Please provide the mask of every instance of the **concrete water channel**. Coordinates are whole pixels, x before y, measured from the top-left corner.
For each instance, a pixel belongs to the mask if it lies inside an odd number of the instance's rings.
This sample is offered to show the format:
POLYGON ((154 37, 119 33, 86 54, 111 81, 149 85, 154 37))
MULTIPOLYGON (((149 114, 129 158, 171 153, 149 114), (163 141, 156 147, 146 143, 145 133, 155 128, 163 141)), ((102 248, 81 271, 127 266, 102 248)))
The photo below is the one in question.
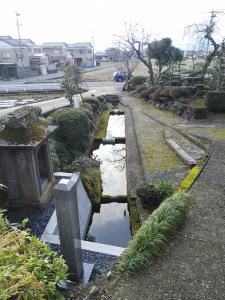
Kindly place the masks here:
MULTIPOLYGON (((128 244, 131 238, 131 233, 128 207, 126 198, 127 194, 126 163, 126 145, 121 143, 116 144, 100 144, 98 149, 93 151, 92 155, 102 161, 100 167, 102 176, 102 193, 103 199, 98 212, 94 212, 89 230, 88 235, 94 238, 95 242, 122 247, 127 247, 128 244), (104 199, 109 198, 111 199, 110 203, 104 203, 104 199), (123 199, 118 202, 114 199, 123 199)), ((125 116, 121 115, 111 114, 109 118, 105 140, 115 138, 125 138, 125 116)))

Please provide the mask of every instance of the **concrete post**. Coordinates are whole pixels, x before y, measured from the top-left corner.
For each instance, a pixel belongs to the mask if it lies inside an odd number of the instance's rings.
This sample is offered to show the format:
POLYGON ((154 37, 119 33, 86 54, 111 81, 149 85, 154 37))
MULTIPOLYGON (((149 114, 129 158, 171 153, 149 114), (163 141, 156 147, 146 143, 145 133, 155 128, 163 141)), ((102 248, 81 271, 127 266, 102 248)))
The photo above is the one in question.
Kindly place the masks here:
POLYGON ((80 280, 83 270, 82 251, 81 246, 80 233, 79 216, 77 198, 77 184, 79 177, 75 174, 69 179, 61 179, 55 187, 54 190, 54 195, 56 212, 58 225, 59 235, 62 254, 68 266, 69 270, 71 274, 71 279, 78 282, 80 280))

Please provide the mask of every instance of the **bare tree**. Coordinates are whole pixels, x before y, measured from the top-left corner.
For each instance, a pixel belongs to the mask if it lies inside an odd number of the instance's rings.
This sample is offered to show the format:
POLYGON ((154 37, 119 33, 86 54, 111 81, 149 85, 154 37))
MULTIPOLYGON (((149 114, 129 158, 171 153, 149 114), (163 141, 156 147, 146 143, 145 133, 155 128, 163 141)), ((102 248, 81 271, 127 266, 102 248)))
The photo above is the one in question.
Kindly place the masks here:
POLYGON ((207 41, 207 55, 202 70, 202 74, 205 76, 209 67, 213 60, 217 55, 219 51, 221 45, 217 43, 213 35, 215 33, 216 29, 217 22, 216 21, 217 14, 222 13, 222 11, 212 11, 211 13, 210 20, 204 23, 197 24, 195 23, 190 25, 186 28, 186 32, 194 36, 197 36, 199 41, 203 39, 207 41), (209 51, 209 46, 212 46, 212 51, 209 51))
POLYGON ((114 42, 114 44, 120 49, 121 53, 121 63, 119 67, 120 69, 120 71, 126 72, 128 76, 126 78, 126 82, 131 78, 132 74, 138 65, 139 64, 139 60, 132 54, 134 54, 132 50, 128 48, 126 43, 122 42, 120 41, 122 40, 119 40, 114 42))
POLYGON ((145 33, 144 29, 139 26, 138 24, 134 25, 129 25, 125 24, 125 35, 123 36, 116 36, 118 37, 121 44, 122 46, 126 48, 129 54, 129 55, 134 56, 146 66, 148 70, 149 76, 149 80, 150 84, 154 85, 155 80, 154 79, 154 72, 152 63, 151 50, 150 52, 151 46, 150 35, 145 33))
POLYGON ((158 76, 160 78, 163 67, 166 67, 173 72, 173 68, 175 64, 180 64, 183 58, 183 54, 181 50, 173 46, 172 45, 172 40, 169 38, 164 38, 158 41, 157 40, 151 41, 150 39, 150 35, 145 33, 144 29, 139 27, 138 25, 131 26, 133 25, 125 26, 126 32, 125 36, 119 36, 119 41, 127 51, 129 61, 131 57, 135 57, 136 59, 140 61, 147 67, 149 75, 149 83, 154 86, 155 82, 155 76, 153 66, 153 61, 158 68, 158 76))

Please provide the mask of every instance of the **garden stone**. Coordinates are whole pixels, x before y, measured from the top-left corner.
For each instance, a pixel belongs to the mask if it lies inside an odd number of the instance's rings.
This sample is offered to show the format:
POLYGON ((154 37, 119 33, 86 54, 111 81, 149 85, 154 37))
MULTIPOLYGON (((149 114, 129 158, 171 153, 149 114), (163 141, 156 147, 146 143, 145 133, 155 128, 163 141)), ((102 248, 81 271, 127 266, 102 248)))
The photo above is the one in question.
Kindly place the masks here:
POLYGON ((89 295, 92 296, 96 295, 99 291, 99 288, 95 287, 97 286, 92 286, 89 292, 89 295))

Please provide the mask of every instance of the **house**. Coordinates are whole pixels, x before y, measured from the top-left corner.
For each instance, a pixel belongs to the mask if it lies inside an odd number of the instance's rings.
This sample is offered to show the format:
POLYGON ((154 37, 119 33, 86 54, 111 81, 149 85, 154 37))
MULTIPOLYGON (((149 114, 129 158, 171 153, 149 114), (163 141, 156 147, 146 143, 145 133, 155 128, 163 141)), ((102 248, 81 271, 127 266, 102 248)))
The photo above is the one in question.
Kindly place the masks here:
POLYGON ((50 67, 49 66, 49 62, 48 57, 44 52, 43 54, 43 50, 42 46, 38 45, 37 45, 30 39, 21 39, 21 42, 27 46, 28 48, 29 53, 29 57, 31 72, 32 75, 45 75, 47 74, 50 67))
POLYGON ((47 55, 49 60, 49 64, 56 64, 54 65, 58 68, 63 68, 67 66, 68 65, 73 64, 73 59, 71 54, 66 43, 62 42, 45 42, 47 43, 43 43, 42 48, 43 48, 43 52, 47 55))
POLYGON ((107 53, 105 52, 96 52, 94 55, 95 59, 97 63, 103 62, 107 62, 109 61, 109 57, 107 53))
POLYGON ((80 43, 68 44, 68 47, 71 54, 75 63, 79 66, 82 67, 93 67, 94 65, 94 50, 90 42, 82 42, 80 43))
POLYGON ((33 54, 43 53, 43 51, 42 46, 36 44, 30 39, 21 39, 21 42, 24 44, 28 46, 28 51, 29 49, 30 56, 35 55, 33 54))
POLYGON ((40 75, 45 75, 48 73, 49 69, 49 65, 48 56, 44 53, 34 53, 34 54, 30 56, 30 64, 32 75, 37 75, 42 74, 40 75))
POLYGON ((0 36, 0 74, 1 78, 5 79, 14 78, 23 78, 29 76, 31 71, 30 68, 29 55, 29 51, 28 46, 23 43, 20 41, 9 36, 0 36))

